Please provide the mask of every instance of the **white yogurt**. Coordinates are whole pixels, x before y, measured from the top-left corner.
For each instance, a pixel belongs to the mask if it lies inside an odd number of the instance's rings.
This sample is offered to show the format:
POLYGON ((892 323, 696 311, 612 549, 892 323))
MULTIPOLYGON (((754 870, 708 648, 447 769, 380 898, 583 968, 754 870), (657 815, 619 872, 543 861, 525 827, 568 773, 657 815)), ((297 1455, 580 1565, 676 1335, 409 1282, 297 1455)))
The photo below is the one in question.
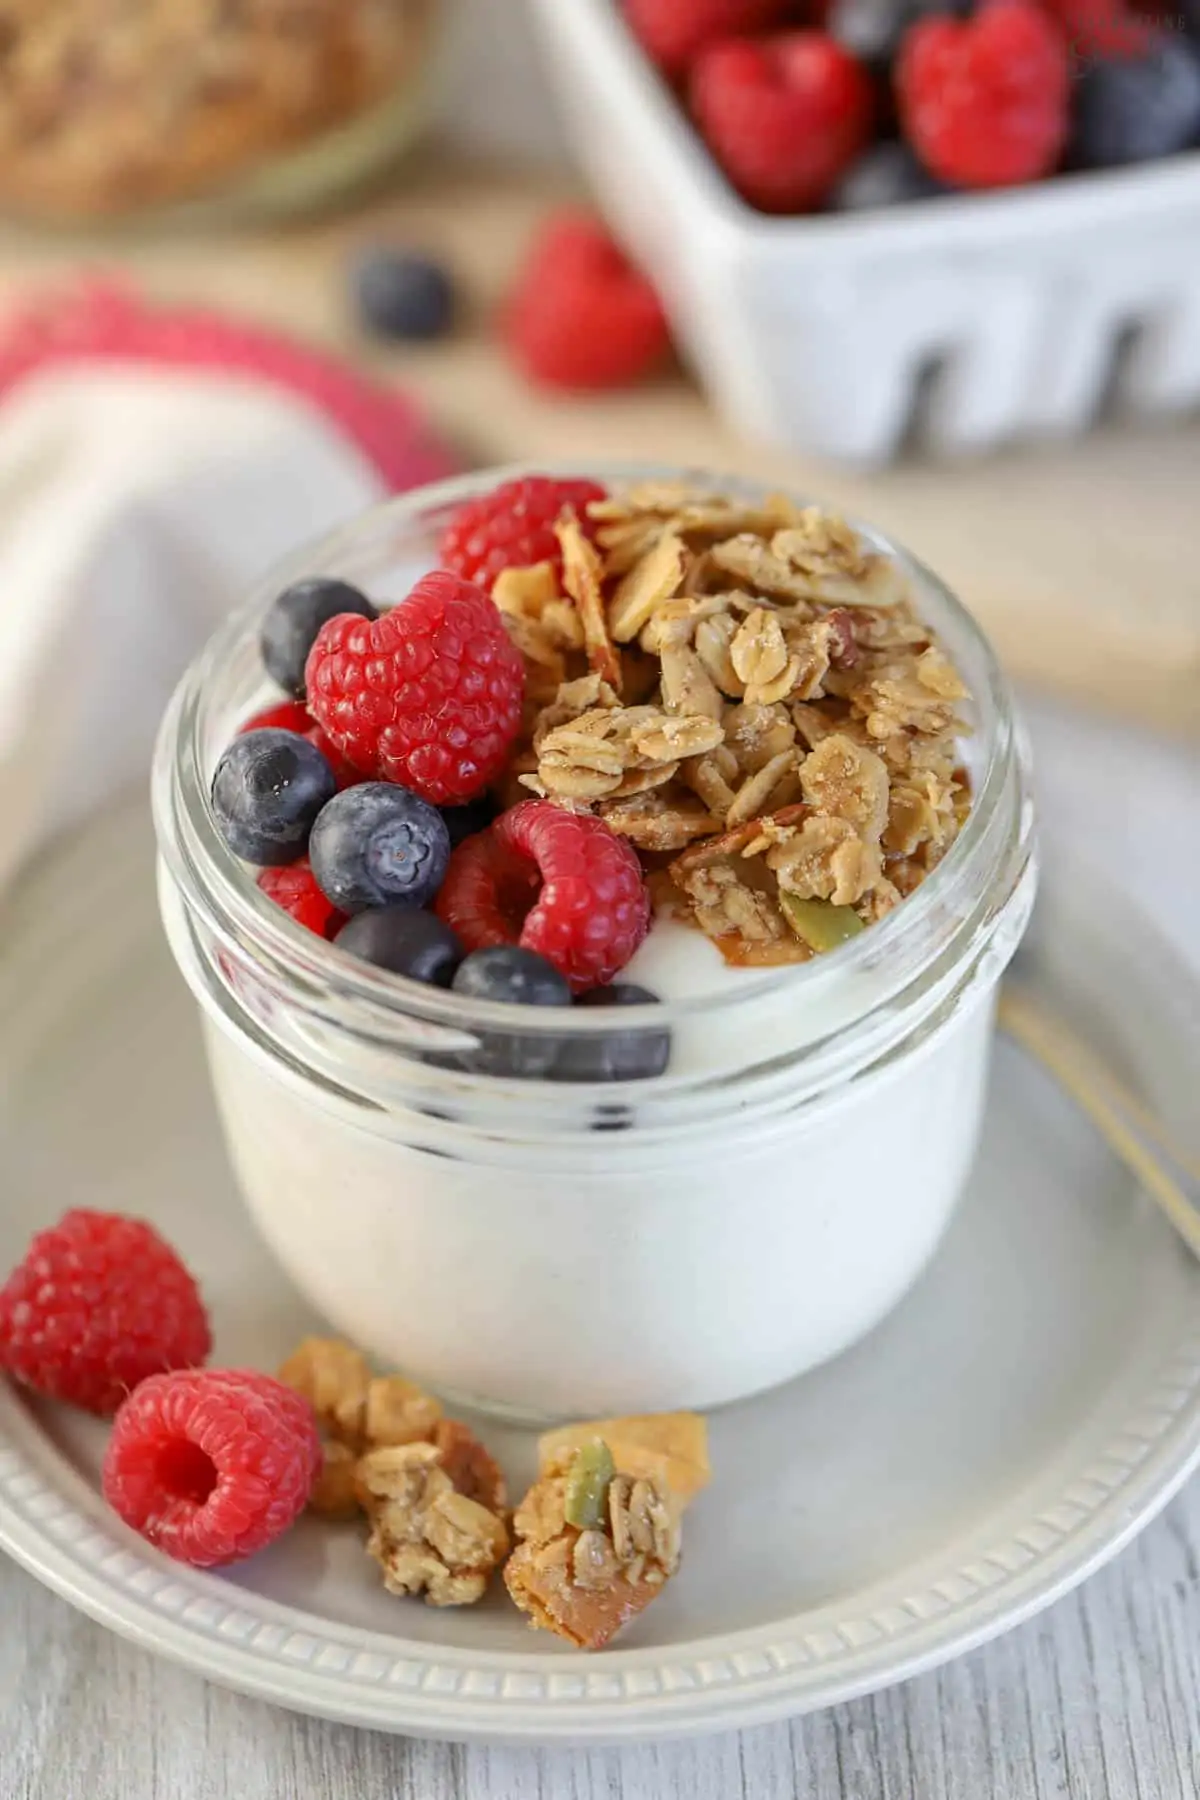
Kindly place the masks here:
MULTIPOLYGON (((719 1405, 777 1384, 831 1357, 866 1333, 907 1291, 937 1246, 965 1180, 978 1136, 992 1024, 990 993, 982 989, 917 1049, 816 1103, 746 1126, 735 1113, 668 1138, 634 1127, 560 1141, 522 1129, 500 1138, 406 1109, 374 1110, 333 1094, 273 1057, 209 1004, 206 1037, 214 1085, 235 1169, 254 1219, 284 1267, 333 1328, 456 1402, 535 1419, 719 1405)), ((711 943, 682 925, 660 924, 629 971, 667 999, 761 982, 754 972, 727 970, 711 943)), ((761 1057, 763 1028, 729 1019, 716 1044, 696 1022, 676 1035, 673 1066, 761 1057)), ((188 972, 177 901, 164 891, 170 934, 188 972)), ((795 1004, 766 1008, 783 1048, 785 1018, 797 1024, 795 1004)))

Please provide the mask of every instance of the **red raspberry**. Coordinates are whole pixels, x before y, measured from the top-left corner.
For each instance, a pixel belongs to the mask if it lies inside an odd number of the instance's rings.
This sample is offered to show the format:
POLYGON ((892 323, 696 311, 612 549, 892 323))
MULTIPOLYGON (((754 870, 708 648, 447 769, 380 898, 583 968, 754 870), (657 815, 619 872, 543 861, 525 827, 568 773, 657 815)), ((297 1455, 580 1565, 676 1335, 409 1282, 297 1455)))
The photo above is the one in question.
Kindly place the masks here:
POLYGON ((651 283, 629 261, 602 225, 589 215, 571 211, 554 216, 536 238, 510 300, 504 326, 507 342, 518 366, 531 381, 554 388, 581 391, 627 386, 649 373, 669 348, 669 332, 662 306, 651 283))
POLYGON ((307 1502, 322 1456, 315 1417, 309 1404, 284 1384, 257 1372, 218 1370, 153 1376, 142 1383, 117 1413, 103 1466, 104 1497, 123 1520, 169 1556, 198 1567, 211 1567, 246 1558, 275 1540, 295 1521, 307 1502))
POLYGON ((194 1279, 174 1251, 148 1224, 135 1219, 88 1210, 71 1210, 56 1225, 34 1237, 23 1260, 0 1291, 0 1366, 33 1390, 102 1415, 111 1414, 140 1382, 153 1373, 202 1365, 212 1347, 208 1319, 194 1279))
POLYGON ((348 917, 331 904, 317 884, 306 857, 290 865, 264 868, 257 877, 258 887, 298 923, 326 940, 332 940, 348 917))
POLYGON ((468 801, 502 771, 520 724, 525 668, 499 613, 482 589, 452 573, 439 571, 422 578, 406 599, 374 621, 350 613, 330 619, 319 632, 305 667, 309 709, 337 748, 364 774, 399 783, 437 806, 468 801))
POLYGON ((911 26, 902 44, 896 74, 901 121, 912 148, 929 171, 940 180, 965 187, 998 187, 1032 181, 1053 171, 1061 156, 1069 125, 1070 60, 1059 28, 1033 0, 988 0, 970 21, 931 16, 911 26))
POLYGON ((872 84, 863 66, 836 40, 818 31, 795 31, 760 40, 732 39, 712 45, 700 55, 693 70, 690 97, 696 122, 732 184, 754 205, 768 212, 804 211, 820 205, 870 138, 874 107, 872 84))
POLYGON ((577 992, 610 983, 638 949, 649 928, 650 902, 638 858, 631 845, 595 816, 570 813, 546 801, 529 800, 507 811, 485 832, 469 838, 455 850, 436 903, 437 912, 470 951, 502 944, 518 944, 549 959, 577 992))
POLYGON ((787 10, 788 0, 624 0, 624 8, 630 27, 650 57, 670 76, 679 76, 705 46, 719 38, 762 31, 781 21, 787 10))
POLYGON ((588 536, 593 532, 586 510, 589 502, 606 498, 606 490, 593 481, 530 476, 504 483, 495 490, 465 503, 457 512, 443 534, 440 549, 443 566, 490 591, 498 575, 511 566, 519 568, 550 560, 561 574, 561 550, 552 528, 564 509, 573 508, 588 536))
POLYGON ((249 718, 239 727, 238 736, 255 729, 273 728, 293 731, 308 738, 326 757, 332 766, 339 790, 356 785, 365 779, 359 771, 352 767, 311 716, 304 702, 288 700, 265 709, 249 718))

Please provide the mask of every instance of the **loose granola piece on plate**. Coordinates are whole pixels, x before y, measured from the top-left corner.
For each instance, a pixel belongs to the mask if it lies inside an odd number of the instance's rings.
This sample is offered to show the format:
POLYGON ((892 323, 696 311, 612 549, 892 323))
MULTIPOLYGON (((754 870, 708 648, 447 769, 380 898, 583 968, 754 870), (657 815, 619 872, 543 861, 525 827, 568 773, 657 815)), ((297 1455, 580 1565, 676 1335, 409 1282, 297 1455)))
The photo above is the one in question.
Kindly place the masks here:
POLYGON ((630 1475, 651 1478, 669 1489, 683 1508, 711 1482, 706 1420, 692 1411, 589 1420, 567 1425, 545 1433, 538 1440, 538 1466, 542 1475, 552 1471, 583 1445, 599 1438, 607 1444, 618 1467, 630 1475))
POLYGON ((350 1447, 335 1440, 326 1440, 323 1444, 323 1463, 309 1496, 308 1507, 320 1516, 333 1520, 347 1520, 355 1518, 360 1510, 356 1489, 357 1454, 350 1447))
POLYGON ((610 1445, 594 1436, 554 1459, 524 1498, 513 1520, 518 1544, 503 1570, 510 1596, 535 1627, 548 1630, 581 1649, 599 1650, 659 1595, 679 1566, 681 1508, 677 1496, 653 1475, 635 1475, 617 1467, 610 1445))
POLYGON ((368 1386, 371 1378, 369 1365, 362 1353, 349 1344, 337 1339, 311 1337, 304 1339, 278 1370, 278 1379, 298 1393, 311 1404, 323 1435, 357 1450, 364 1442, 368 1386))
POLYGON ((428 1604, 439 1607, 470 1605, 482 1598, 492 1573, 508 1552, 510 1540, 503 1519, 480 1502, 459 1492, 442 1462, 442 1453, 435 1444, 414 1443, 372 1450, 357 1464, 355 1489, 371 1524, 366 1551, 380 1565, 387 1590, 400 1595, 424 1596, 428 1604))
POLYGON ((398 1375, 372 1378, 368 1387, 364 1431, 366 1442, 373 1448, 431 1440, 435 1428, 443 1416, 440 1403, 414 1383, 398 1375))

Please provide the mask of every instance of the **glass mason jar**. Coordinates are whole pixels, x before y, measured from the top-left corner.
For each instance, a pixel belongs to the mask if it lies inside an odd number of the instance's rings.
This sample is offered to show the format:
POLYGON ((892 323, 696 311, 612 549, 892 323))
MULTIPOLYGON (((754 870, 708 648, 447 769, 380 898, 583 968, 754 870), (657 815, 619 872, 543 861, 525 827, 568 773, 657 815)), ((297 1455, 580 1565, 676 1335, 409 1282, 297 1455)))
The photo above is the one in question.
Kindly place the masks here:
MULTIPOLYGON (((386 600, 435 563, 439 529, 456 505, 516 471, 490 471, 395 499, 272 572, 185 675, 163 723, 153 776, 162 914, 176 959, 200 1006, 214 1088, 235 1172, 258 1228, 300 1290, 339 1333, 456 1403, 529 1420, 719 1405, 780 1383, 828 1359, 864 1335, 908 1290, 937 1247, 971 1167, 981 1122, 997 985, 1030 914, 1035 868, 1026 753, 1006 682, 973 620, 934 576, 875 532, 866 535, 909 567, 920 608, 941 634, 973 693, 973 807, 953 849, 900 908, 839 949, 801 965, 763 971, 695 999, 621 1010, 621 1031, 671 1032, 672 1060, 660 1077, 603 1085, 491 1077, 446 1065, 493 1034, 578 1039, 613 1029, 604 1008, 563 1012, 480 1003, 371 968, 302 930, 264 896, 218 835, 207 798, 213 766, 240 721, 265 700, 256 629, 273 594, 301 574, 339 575, 386 600)), ((694 473, 632 466, 585 471, 611 482, 694 473)), ((708 486, 761 498, 754 483, 695 475, 708 486)))
POLYGON ((30 223, 89 230, 132 223, 140 228, 249 221, 299 214, 329 203, 391 168, 426 122, 436 84, 443 0, 308 0, 304 7, 279 6, 278 0, 243 0, 237 7, 150 0, 98 26, 94 0, 61 0, 54 8, 33 9, 10 25, 4 47, 4 93, 0 113, 0 211, 30 223))

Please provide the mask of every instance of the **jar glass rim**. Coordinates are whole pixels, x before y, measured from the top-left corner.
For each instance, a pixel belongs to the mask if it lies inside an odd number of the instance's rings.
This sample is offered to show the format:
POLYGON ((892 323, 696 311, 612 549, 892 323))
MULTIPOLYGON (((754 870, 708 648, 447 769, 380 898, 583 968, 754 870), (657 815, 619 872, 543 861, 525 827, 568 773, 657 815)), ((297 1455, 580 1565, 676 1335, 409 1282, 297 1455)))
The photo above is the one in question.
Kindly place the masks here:
MULTIPOLYGON (((471 1033, 514 1029, 585 1039, 612 1031, 603 1009, 547 1010, 471 999, 377 969, 300 927, 259 889, 252 872, 233 855, 218 832, 209 797, 211 771, 205 767, 205 700, 210 684, 257 622, 270 599, 292 581, 317 572, 333 572, 367 533, 417 524, 424 515, 440 513, 512 479, 534 474, 592 478, 619 486, 646 481, 683 481, 702 489, 752 499, 780 490, 778 486, 699 468, 649 462, 584 458, 488 468, 406 491, 302 547, 271 568, 227 618, 183 676, 165 716, 155 756, 154 807, 160 850, 174 878, 200 908, 218 939, 290 972, 293 980, 316 999, 323 991, 340 1006, 359 1009, 385 1030, 388 1016, 471 1033)), ((898 560, 915 584, 920 606, 932 600, 952 654, 968 653, 972 664, 972 699, 984 726, 976 739, 981 752, 970 810, 953 846, 917 889, 886 917, 835 950, 691 997, 622 1008, 622 1031, 658 1030, 680 1019, 714 1021, 786 984, 799 1001, 824 983, 902 956, 933 910, 946 907, 988 853, 994 819, 1008 789, 1015 744, 1013 695, 988 641, 968 611, 940 578, 903 546, 865 521, 849 519, 873 546, 898 560)))

